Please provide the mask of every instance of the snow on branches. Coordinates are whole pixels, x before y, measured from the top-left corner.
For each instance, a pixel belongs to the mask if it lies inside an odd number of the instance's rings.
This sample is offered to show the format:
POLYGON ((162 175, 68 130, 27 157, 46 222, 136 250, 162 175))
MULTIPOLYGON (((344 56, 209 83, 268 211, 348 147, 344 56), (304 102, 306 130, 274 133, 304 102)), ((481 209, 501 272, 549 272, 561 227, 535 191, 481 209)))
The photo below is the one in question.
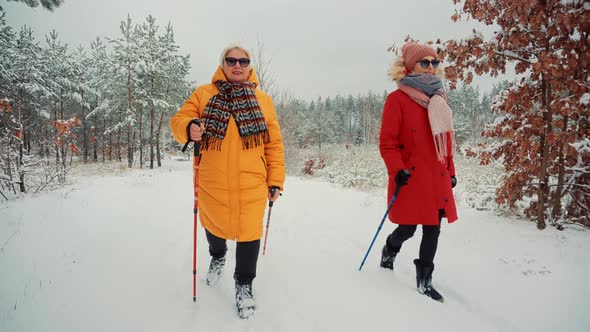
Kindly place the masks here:
POLYGON ((469 82, 474 75, 488 74, 494 77, 505 72, 510 64, 522 78, 496 97, 492 104, 492 110, 499 115, 499 119, 485 129, 483 133, 491 142, 481 155, 483 163, 493 160, 502 160, 507 175, 502 185, 497 191, 497 202, 513 207, 522 201, 530 202, 526 211, 527 216, 536 220, 539 229, 544 229, 547 218, 553 223, 576 221, 590 224, 590 196, 587 185, 590 180, 590 171, 584 166, 582 172, 575 172, 572 167, 582 162, 588 163, 588 159, 580 156, 584 150, 576 149, 575 144, 590 135, 590 127, 587 120, 590 116, 588 105, 590 101, 588 73, 590 66, 590 50, 588 41, 590 28, 590 12, 583 0, 561 1, 526 1, 452 0, 463 7, 451 18, 456 21, 466 17, 497 27, 493 37, 488 40, 475 30, 471 36, 461 40, 446 41, 446 57, 451 64, 446 75, 452 81, 463 80, 469 82))

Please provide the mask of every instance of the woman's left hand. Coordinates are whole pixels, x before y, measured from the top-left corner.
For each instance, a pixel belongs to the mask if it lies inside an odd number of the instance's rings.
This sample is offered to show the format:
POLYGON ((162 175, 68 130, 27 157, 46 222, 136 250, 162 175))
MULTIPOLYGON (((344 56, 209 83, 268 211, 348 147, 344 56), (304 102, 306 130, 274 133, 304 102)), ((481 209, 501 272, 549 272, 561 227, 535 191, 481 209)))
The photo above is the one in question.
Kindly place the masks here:
POLYGON ((280 189, 276 187, 272 187, 269 189, 268 200, 272 202, 276 201, 279 198, 280 194, 280 189))

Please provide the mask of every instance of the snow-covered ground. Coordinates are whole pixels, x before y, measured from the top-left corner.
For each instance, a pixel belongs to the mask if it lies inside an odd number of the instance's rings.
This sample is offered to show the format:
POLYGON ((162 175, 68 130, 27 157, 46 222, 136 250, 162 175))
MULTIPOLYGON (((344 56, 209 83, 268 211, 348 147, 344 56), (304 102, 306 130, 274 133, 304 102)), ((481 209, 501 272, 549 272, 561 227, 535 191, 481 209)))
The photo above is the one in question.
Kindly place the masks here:
POLYGON ((108 172, 76 178, 73 184, 59 190, 0 204, 0 331, 12 332, 31 331, 435 331, 590 331, 590 259, 590 232, 574 228, 537 230, 533 224, 502 218, 460 205, 460 220, 453 225, 443 224, 433 283, 446 299, 443 305, 416 293, 413 260, 417 255, 420 233, 408 241, 399 255, 393 272, 378 268, 381 245, 395 226, 386 223, 361 273, 357 269, 383 215, 386 206, 384 190, 362 192, 310 179, 288 177, 284 195, 273 208, 267 253, 259 259, 258 277, 254 284, 258 310, 253 319, 242 321, 235 314, 232 276, 234 245, 230 242, 228 266, 218 285, 207 287, 203 281, 209 261, 203 229, 198 232, 198 303, 192 302, 192 195, 190 162, 167 160, 161 169, 108 172))

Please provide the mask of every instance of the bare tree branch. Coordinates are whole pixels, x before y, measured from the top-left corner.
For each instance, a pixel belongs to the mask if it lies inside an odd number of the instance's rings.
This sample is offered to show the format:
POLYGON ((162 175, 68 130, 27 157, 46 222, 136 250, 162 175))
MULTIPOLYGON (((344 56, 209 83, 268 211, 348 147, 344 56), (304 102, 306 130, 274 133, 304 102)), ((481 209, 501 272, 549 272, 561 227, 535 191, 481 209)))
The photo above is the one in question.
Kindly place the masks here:
POLYGON ((271 64, 272 60, 265 55, 264 46, 263 42, 259 39, 257 39, 257 45, 253 56, 254 58, 254 63, 253 65, 257 75, 260 85, 260 89, 264 91, 271 96, 272 99, 275 100, 279 94, 275 85, 275 78, 274 74, 271 69, 271 64))

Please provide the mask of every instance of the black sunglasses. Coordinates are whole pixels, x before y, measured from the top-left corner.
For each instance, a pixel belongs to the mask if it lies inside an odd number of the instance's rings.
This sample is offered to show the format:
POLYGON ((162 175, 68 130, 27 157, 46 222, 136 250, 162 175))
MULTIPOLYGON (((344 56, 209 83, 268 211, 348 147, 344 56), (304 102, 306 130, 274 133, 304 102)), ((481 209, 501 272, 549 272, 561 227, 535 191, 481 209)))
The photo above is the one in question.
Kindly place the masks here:
POLYGON ((239 59, 232 57, 227 57, 223 60, 225 60, 226 64, 231 67, 235 66, 239 61, 240 66, 244 68, 248 66, 250 63, 250 59, 244 58, 239 58, 239 59))
POLYGON ((420 66, 425 69, 429 67, 430 64, 432 64, 432 66, 435 70, 438 67, 441 61, 437 59, 430 60, 426 59, 422 59, 417 62, 420 63, 420 66))

